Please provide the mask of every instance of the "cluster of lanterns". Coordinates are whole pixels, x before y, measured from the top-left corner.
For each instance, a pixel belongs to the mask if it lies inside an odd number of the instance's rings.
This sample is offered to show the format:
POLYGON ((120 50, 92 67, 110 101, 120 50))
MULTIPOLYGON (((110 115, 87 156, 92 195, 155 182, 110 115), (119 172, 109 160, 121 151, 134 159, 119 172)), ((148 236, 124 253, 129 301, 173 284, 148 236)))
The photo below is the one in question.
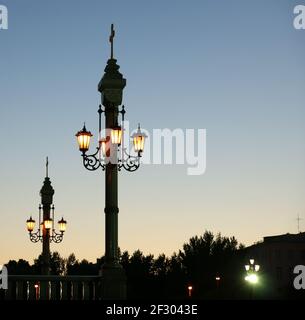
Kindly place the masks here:
MULTIPOLYGON (((40 229, 41 231, 43 230, 43 226, 46 230, 49 230, 54 229, 53 224, 53 220, 49 218, 50 219, 45 219, 44 221, 40 223, 40 229)), ((28 232, 31 233, 32 233, 35 227, 35 223, 36 223, 34 219, 32 219, 32 215, 26 222, 28 232)), ((63 233, 66 231, 66 226, 67 222, 62 218, 58 222, 59 230, 62 234, 63 233)))
POLYGON ((35 242, 42 241, 45 235, 44 230, 48 232, 49 232, 50 241, 53 241, 57 243, 62 241, 64 233, 66 230, 67 221, 63 219, 63 216, 58 222, 58 228, 60 232, 61 233, 56 233, 54 226, 54 212, 55 210, 54 205, 51 206, 52 218, 50 217, 44 219, 40 219, 43 217, 42 210, 42 205, 39 205, 39 224, 38 228, 36 232, 33 232, 35 228, 36 221, 30 215, 30 217, 26 222, 27 231, 29 232, 31 242, 35 242))
POLYGON ((260 265, 256 264, 255 263, 254 259, 250 259, 250 264, 245 265, 245 269, 247 272, 247 277, 246 275, 245 280, 252 284, 256 284, 258 281, 258 277, 256 273, 260 270, 260 265))
MULTIPOLYGON (((91 132, 86 129, 85 124, 83 129, 76 134, 77 139, 80 151, 84 154, 89 150, 90 142, 91 137, 93 136, 91 132)), ((144 147, 145 139, 148 136, 142 132, 139 125, 137 130, 131 137, 133 142, 133 146, 136 153, 137 153, 140 158, 143 151, 144 151, 144 147)), ((116 124, 111 130, 110 138, 112 144, 120 146, 122 141, 122 127, 116 124)), ((109 148, 107 145, 109 138, 101 138, 99 142, 100 147, 105 158, 107 155, 107 151, 109 148)))

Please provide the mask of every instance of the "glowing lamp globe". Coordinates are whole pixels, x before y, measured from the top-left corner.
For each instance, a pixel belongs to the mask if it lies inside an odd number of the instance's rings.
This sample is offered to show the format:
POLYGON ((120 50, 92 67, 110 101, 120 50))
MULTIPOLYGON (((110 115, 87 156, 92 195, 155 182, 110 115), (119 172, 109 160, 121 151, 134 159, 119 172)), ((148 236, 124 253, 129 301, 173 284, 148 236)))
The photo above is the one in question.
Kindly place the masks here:
POLYGON ((134 150, 140 154, 144 151, 144 148, 145 138, 147 138, 147 135, 145 133, 141 132, 140 125, 139 123, 137 132, 134 133, 131 137, 133 140, 134 150))
POLYGON ((122 134, 122 130, 121 126, 115 125, 117 126, 114 126, 111 130, 111 140, 112 144, 115 144, 119 145, 121 144, 122 134))
POLYGON ((52 219, 47 219, 45 220, 44 221, 44 226, 46 230, 50 230, 52 227, 52 221, 53 223, 52 219))
POLYGON ((87 131, 85 125, 84 125, 83 129, 76 134, 77 140, 79 146, 79 150, 84 153, 88 151, 89 150, 90 142, 91 137, 93 136, 90 131, 87 131))
POLYGON ((62 217, 61 220, 58 221, 59 228, 60 232, 65 232, 66 230, 66 225, 67 223, 62 217))
POLYGON ((34 230, 35 224, 35 220, 32 219, 32 217, 29 217, 31 218, 26 221, 27 229, 30 233, 31 232, 34 230))

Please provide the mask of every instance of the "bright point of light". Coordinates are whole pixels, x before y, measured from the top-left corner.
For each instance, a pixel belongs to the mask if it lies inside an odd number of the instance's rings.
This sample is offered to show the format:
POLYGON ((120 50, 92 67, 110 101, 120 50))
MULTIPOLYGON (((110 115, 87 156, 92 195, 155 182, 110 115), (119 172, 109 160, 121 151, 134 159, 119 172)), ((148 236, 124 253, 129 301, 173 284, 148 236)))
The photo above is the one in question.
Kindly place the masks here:
POLYGON ((188 286, 188 290, 192 290, 194 288, 192 286, 188 286))
POLYGON ((245 280, 253 284, 256 284, 258 281, 258 276, 255 274, 249 274, 251 275, 247 275, 245 278, 245 280))
POLYGON ((216 281, 220 281, 220 277, 216 277, 216 279, 215 277, 216 281))

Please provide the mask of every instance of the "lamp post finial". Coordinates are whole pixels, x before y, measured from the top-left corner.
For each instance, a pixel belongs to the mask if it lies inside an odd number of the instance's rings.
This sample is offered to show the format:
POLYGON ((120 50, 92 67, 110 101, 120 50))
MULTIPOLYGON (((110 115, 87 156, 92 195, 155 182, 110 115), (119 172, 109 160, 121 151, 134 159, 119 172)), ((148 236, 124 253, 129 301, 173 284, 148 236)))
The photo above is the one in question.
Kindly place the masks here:
POLYGON ((49 164, 48 157, 46 157, 46 176, 48 179, 48 168, 49 164))
POLYGON ((110 44, 111 42, 111 59, 113 59, 113 45, 115 34, 114 26, 115 25, 111 24, 111 33, 109 39, 110 44))

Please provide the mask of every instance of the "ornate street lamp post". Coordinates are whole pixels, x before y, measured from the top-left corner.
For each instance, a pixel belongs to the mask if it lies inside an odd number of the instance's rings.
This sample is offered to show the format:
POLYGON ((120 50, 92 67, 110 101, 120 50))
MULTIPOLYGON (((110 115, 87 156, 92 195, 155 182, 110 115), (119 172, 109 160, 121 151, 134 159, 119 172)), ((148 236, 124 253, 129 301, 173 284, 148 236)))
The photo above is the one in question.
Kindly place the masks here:
POLYGON ((98 110, 99 120, 99 143, 96 152, 90 155, 86 155, 89 149, 91 134, 84 125, 83 129, 76 134, 79 148, 82 154, 83 164, 86 169, 93 171, 99 168, 105 171, 105 261, 102 267, 102 299, 126 299, 126 280, 125 273, 119 262, 118 249, 118 172, 123 168, 131 172, 137 170, 140 165, 140 160, 144 147, 145 134, 141 132, 140 125, 137 132, 132 137, 136 156, 128 155, 127 148, 124 144, 124 116, 126 112, 124 106, 119 108, 122 102, 123 90, 126 84, 126 80, 119 71, 119 67, 113 57, 113 41, 115 33, 112 24, 110 37, 111 49, 111 56, 107 63, 104 74, 98 85, 98 90, 101 94, 101 102, 104 108, 100 105, 98 110), (105 128, 106 135, 102 139, 101 117, 104 112, 105 118, 105 128), (118 123, 119 114, 121 114, 122 120, 122 126, 118 123))
POLYGON ((245 265, 245 269, 247 273, 247 275, 245 278, 245 279, 250 285, 250 298, 252 301, 254 294, 254 285, 256 285, 257 284, 259 280, 258 273, 260 269, 260 265, 256 264, 254 259, 250 259, 248 264, 245 265))
POLYGON ((67 222, 63 218, 58 221, 59 229, 59 233, 55 231, 54 222, 54 214, 55 208, 53 202, 54 189, 51 185, 51 182, 48 176, 48 159, 47 157, 46 166, 46 175, 43 186, 40 192, 41 198, 41 203, 39 206, 39 221, 37 231, 33 233, 35 226, 35 220, 32 219, 32 216, 26 221, 27 227, 31 241, 35 243, 41 241, 42 243, 42 275, 49 275, 50 271, 50 242, 60 243, 63 239, 64 231, 65 233, 67 222))
POLYGON ((257 273, 260 269, 260 265, 255 264, 255 260, 254 259, 250 259, 249 261, 250 263, 246 265, 245 266, 245 270, 247 271, 247 275, 245 278, 245 280, 252 284, 254 284, 258 282, 258 278, 257 273))

